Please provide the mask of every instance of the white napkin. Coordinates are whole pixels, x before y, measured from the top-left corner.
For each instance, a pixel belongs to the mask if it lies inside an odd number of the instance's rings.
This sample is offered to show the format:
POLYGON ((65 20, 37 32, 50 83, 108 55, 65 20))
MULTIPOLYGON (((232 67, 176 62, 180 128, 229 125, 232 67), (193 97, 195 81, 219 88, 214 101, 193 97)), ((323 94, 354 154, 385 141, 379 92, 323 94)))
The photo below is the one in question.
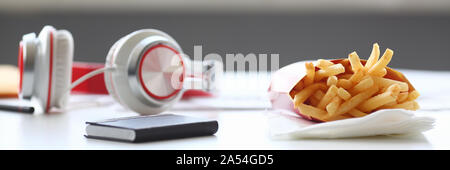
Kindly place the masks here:
POLYGON ((388 110, 382 110, 375 112, 363 117, 335 121, 322 123, 317 123, 303 119, 301 117, 290 111, 284 110, 275 110, 269 111, 268 119, 270 135, 276 139, 289 139, 312 138, 343 138, 358 137, 382 135, 388 135, 414 133, 418 133, 426 131, 430 129, 434 126, 434 119, 429 117, 422 117, 414 116, 413 112, 401 109, 390 109, 388 110))

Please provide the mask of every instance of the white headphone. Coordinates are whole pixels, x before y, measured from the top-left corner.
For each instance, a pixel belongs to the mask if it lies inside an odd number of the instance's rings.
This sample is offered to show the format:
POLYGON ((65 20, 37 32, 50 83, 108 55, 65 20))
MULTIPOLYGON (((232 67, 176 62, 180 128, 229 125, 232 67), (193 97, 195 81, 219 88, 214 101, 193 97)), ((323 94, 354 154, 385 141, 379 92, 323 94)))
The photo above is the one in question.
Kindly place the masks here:
MULTIPOLYGON (((112 46, 107 55, 105 67, 87 74, 71 84, 71 80, 74 45, 71 33, 66 30, 57 30, 51 26, 45 26, 36 38, 36 33, 25 34, 20 44, 19 59, 19 68, 21 73, 19 98, 24 99, 36 98, 46 113, 52 108, 64 109, 71 89, 80 83, 93 76, 104 72, 105 85, 109 93, 121 104, 140 114, 155 114, 164 111, 180 99, 183 93, 187 89, 184 85, 187 79, 192 78, 186 74, 194 75, 187 68, 194 67, 193 61, 183 55, 182 49, 172 37, 161 31, 153 29, 144 29, 133 32, 120 39, 112 46)), ((214 90, 214 82, 222 72, 222 63, 214 61, 201 62, 201 75, 200 79, 203 90, 214 90)))

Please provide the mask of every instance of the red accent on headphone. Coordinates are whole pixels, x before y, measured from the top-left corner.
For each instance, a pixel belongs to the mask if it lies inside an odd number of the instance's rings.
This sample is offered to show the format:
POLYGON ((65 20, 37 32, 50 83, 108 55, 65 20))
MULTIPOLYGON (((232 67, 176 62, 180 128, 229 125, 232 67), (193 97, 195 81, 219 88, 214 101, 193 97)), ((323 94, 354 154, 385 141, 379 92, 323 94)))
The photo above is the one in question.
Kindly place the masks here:
POLYGON ((50 109, 52 85, 52 81, 53 63, 53 56, 54 50, 53 52, 54 44, 54 39, 53 32, 50 32, 50 48, 49 65, 49 75, 48 86, 46 107, 45 108, 45 112, 48 112, 50 109))
POLYGON ((23 77, 23 44, 24 43, 20 42, 19 47, 18 62, 18 66, 20 73, 19 89, 19 93, 23 92, 22 91, 23 77))
MULTIPOLYGON (((79 85, 72 89, 72 93, 81 94, 108 94, 108 92, 106 88, 104 78, 104 74, 102 73, 97 75, 96 75, 79 84, 79 85)), ((72 71, 72 83, 86 74, 97 69, 103 68, 105 64, 99 63, 95 63, 77 62, 73 62, 72 71)))
POLYGON ((213 97, 213 94, 203 90, 193 89, 189 89, 191 90, 186 90, 183 94, 182 99, 187 99, 193 97, 213 97))

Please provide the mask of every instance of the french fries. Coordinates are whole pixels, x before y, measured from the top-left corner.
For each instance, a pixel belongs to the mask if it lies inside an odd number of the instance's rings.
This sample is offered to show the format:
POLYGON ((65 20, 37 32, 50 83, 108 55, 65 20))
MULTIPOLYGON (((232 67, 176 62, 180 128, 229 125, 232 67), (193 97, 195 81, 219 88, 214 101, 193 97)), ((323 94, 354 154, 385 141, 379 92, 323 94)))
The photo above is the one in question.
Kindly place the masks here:
POLYGON ((327 112, 323 110, 316 108, 316 107, 304 104, 299 104, 298 107, 299 111, 304 114, 311 117, 321 120, 325 120, 327 112))
POLYGON ((412 87, 407 81, 399 81, 403 78, 397 78, 391 79, 394 73, 390 73, 387 66, 391 60, 394 52, 388 48, 380 58, 379 44, 375 43, 367 61, 362 61, 356 52, 350 53, 347 59, 331 61, 320 59, 315 63, 306 63, 306 76, 292 89, 295 93, 290 95, 293 97, 294 105, 299 111, 299 112, 316 120, 325 121, 331 121, 351 118, 362 117, 381 109, 398 109, 415 110, 419 109, 419 105, 415 100, 420 96, 419 92, 412 87))
POLYGON ((372 78, 377 85, 383 88, 386 87, 388 87, 393 84, 399 84, 401 89, 400 90, 405 92, 406 90, 406 93, 409 89, 409 88, 407 83, 394 80, 380 77, 376 77, 372 76, 372 78))
POLYGON ((305 63, 306 71, 306 76, 304 80, 304 85, 307 86, 313 83, 314 82, 315 72, 315 68, 313 64, 314 63, 305 63))
POLYGON ((420 108, 417 102, 415 101, 408 101, 406 102, 390 106, 384 106, 380 108, 382 109, 401 109, 412 110, 416 110, 420 108))
POLYGON ((359 110, 363 111, 364 112, 370 112, 375 109, 391 102, 394 102, 399 94, 395 95, 395 93, 391 91, 386 91, 386 92, 379 94, 365 101, 358 106, 359 110))
POLYGON ((369 89, 354 96, 347 101, 342 104, 339 108, 336 114, 338 114, 338 115, 346 113, 356 107, 363 102, 368 99, 378 91, 378 87, 377 86, 373 86, 373 87, 369 89))
POLYGON ((374 45, 373 43, 373 48, 369 58, 366 63, 364 67, 366 68, 366 70, 370 69, 377 62, 379 58, 380 53, 379 46, 376 42, 374 45))
POLYGON ((374 76, 377 77, 383 77, 387 74, 387 70, 386 69, 382 69, 377 71, 371 74, 374 76))
POLYGON ((334 97, 331 101, 326 107, 326 109, 329 115, 329 117, 334 117, 336 112, 339 107, 340 103, 341 105, 342 99, 340 97, 336 96, 337 97, 334 97))
POLYGON ((339 88, 338 91, 338 96, 347 101, 348 100, 351 98, 351 94, 346 90, 343 88, 339 88))
POLYGON ((309 100, 310 104, 315 105, 317 105, 323 97, 326 94, 320 90, 317 90, 313 95, 313 96, 309 98, 309 100))
POLYGON ((323 98, 322 98, 317 106, 320 109, 325 109, 326 105, 337 95, 338 88, 336 86, 332 85, 325 94, 323 98))
POLYGON ((338 77, 336 78, 341 79, 350 79, 351 78, 353 74, 340 74, 336 76, 338 77))
POLYGON ((328 76, 327 82, 327 86, 336 85, 337 85, 338 79, 336 76, 330 76, 329 78, 328 76))
POLYGON ((329 66, 334 65, 334 63, 330 61, 321 59, 320 58, 317 62, 317 67, 321 69, 324 69, 328 67, 329 66))
POLYGON ((318 100, 320 100, 324 97, 325 93, 323 91, 319 90, 317 90, 314 94, 314 98, 318 100))
POLYGON ((315 81, 319 81, 324 78, 327 77, 337 75, 341 73, 345 72, 345 69, 343 65, 341 64, 335 64, 330 66, 329 66, 322 70, 317 71, 315 78, 315 81))
POLYGON ((349 79, 353 84, 356 84, 361 81, 364 77, 364 72, 362 71, 358 71, 354 73, 349 79))
POLYGON ((376 76, 375 72, 376 73, 382 71, 388 64, 391 60, 393 55, 393 51, 392 50, 388 48, 380 59, 380 60, 376 61, 378 62, 368 70, 368 74, 376 76))
POLYGON ((397 100, 395 103, 401 103, 407 100, 408 98, 408 94, 410 93, 406 92, 403 92, 399 93, 397 100))
POLYGON ((353 109, 348 112, 348 113, 354 117, 362 117, 367 115, 367 113, 365 113, 357 109, 353 109))
POLYGON ((353 95, 364 91, 365 90, 370 88, 371 86, 372 88, 374 83, 371 77, 369 75, 368 77, 361 81, 355 86, 350 90, 350 94, 354 94, 353 95))
POLYGON ((351 81, 346 79, 338 79, 338 81, 337 86, 340 87, 344 88, 345 89, 349 89, 353 87, 353 85, 351 81))
POLYGON ((414 91, 413 91, 410 93, 408 95, 407 101, 412 101, 417 99, 420 95, 415 89, 414 91))
POLYGON ((360 59, 356 52, 352 52, 353 53, 349 54, 349 57, 348 58, 351 64, 352 69, 354 73, 361 71, 364 67, 361 63, 360 59))
POLYGON ((296 107, 300 104, 304 102, 317 90, 321 88, 324 89, 326 89, 326 85, 323 83, 316 83, 314 84, 309 86, 305 88, 295 95, 294 100, 294 106, 296 106, 296 107))

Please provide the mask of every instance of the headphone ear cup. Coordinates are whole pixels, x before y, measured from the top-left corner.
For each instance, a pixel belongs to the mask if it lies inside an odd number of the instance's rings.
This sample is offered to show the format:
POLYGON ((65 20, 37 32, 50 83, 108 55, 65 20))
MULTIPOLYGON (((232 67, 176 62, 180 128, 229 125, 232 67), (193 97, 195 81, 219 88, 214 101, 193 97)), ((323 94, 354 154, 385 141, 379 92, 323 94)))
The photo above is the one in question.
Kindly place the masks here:
MULTIPOLYGON (((108 67, 115 67, 114 71, 105 72, 105 83, 109 93, 123 106, 143 115, 154 114, 160 113, 169 108, 172 104, 180 99, 182 93, 177 93, 169 98, 165 99, 159 99, 153 98, 145 92, 140 92, 138 91, 143 90, 140 84, 133 86, 134 80, 139 81, 135 79, 130 82, 130 77, 136 79, 137 75, 130 75, 129 71, 130 69, 130 62, 132 62, 130 57, 135 56, 140 56, 143 50, 148 50, 142 45, 148 43, 147 41, 152 42, 167 43, 172 45, 177 51, 182 52, 177 42, 167 34, 158 30, 147 29, 143 30, 140 30, 133 32, 122 38, 113 45, 108 53, 105 65, 108 67)), ((159 81, 154 83, 160 83, 159 81)))
POLYGON ((50 102, 50 107, 64 108, 65 105, 69 96, 70 90, 68 91, 66 90, 70 87, 71 81, 72 68, 74 48, 74 43, 72 35, 69 31, 65 30, 57 30, 54 39, 54 52, 53 65, 51 93, 50 102))
POLYGON ((33 79, 29 79, 32 84, 27 83, 24 81, 27 85, 26 89, 30 88, 31 94, 29 98, 36 98, 44 112, 49 112, 50 108, 53 107, 63 108, 67 100, 68 96, 66 92, 70 86, 74 45, 73 38, 70 32, 66 30, 56 30, 54 27, 47 25, 41 31, 37 37, 33 34, 26 35, 23 39, 35 46, 35 51, 34 48, 28 48, 24 50, 27 54, 27 61, 31 58, 34 66, 32 70, 33 79), (30 38, 34 42, 28 41, 30 38), (31 52, 36 51, 35 54, 31 52))

